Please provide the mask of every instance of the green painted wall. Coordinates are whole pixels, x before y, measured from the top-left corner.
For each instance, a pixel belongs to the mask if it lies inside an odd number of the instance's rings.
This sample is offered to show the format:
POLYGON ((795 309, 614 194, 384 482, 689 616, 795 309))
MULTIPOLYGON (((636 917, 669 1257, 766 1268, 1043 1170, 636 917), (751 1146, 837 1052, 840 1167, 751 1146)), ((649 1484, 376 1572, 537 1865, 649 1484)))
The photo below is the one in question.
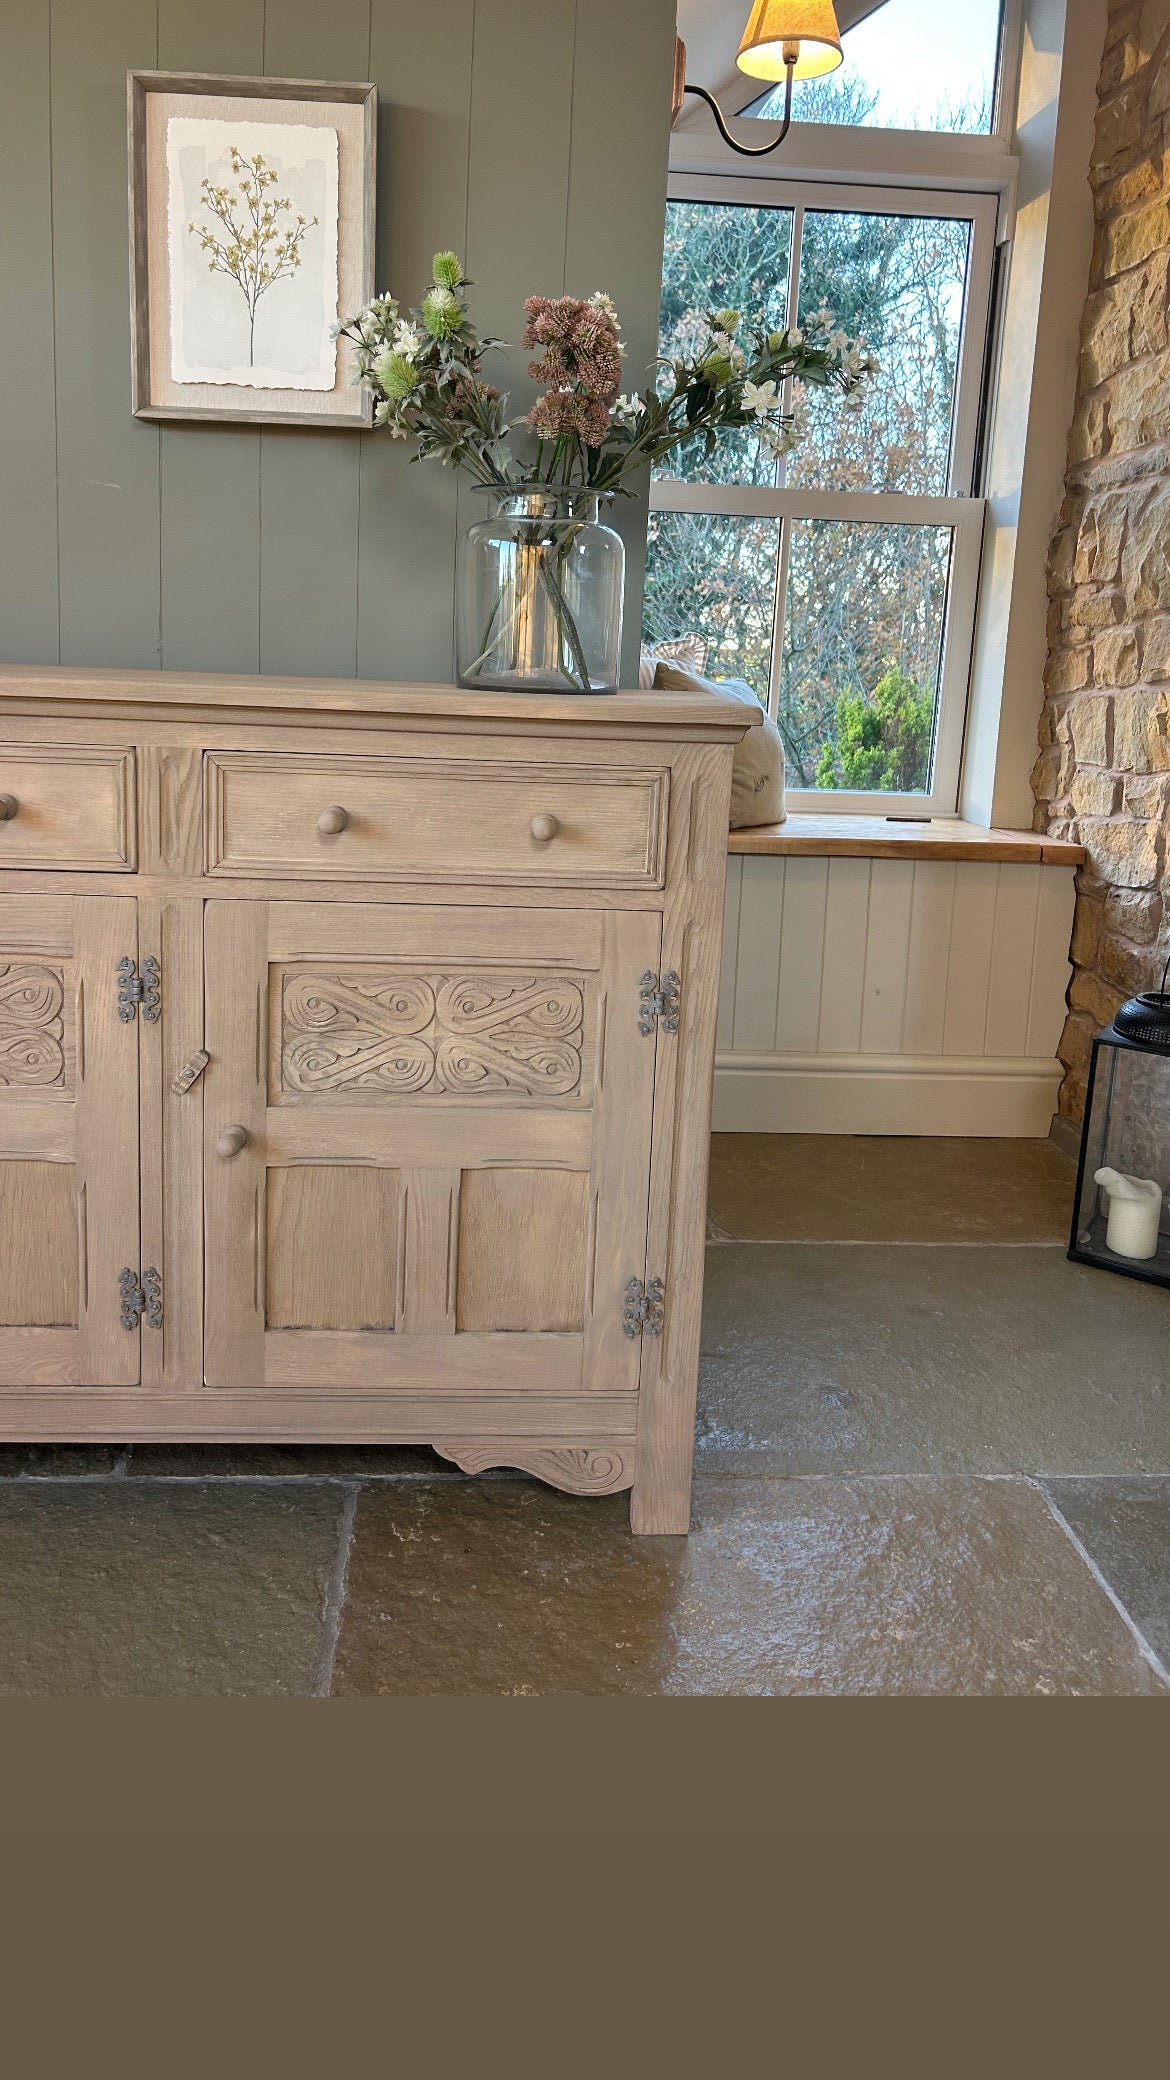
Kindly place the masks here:
MULTIPOLYGON (((6 661, 443 679, 452 676, 453 582, 458 531, 478 509, 439 465, 418 466, 382 435, 137 423, 130 415, 125 113, 126 69, 151 67, 375 81, 380 94, 378 285, 415 302, 436 248, 455 246, 478 284, 475 312, 488 329, 517 338, 524 294, 609 291, 619 306, 635 382, 655 352, 668 136, 674 0, 306 0, 1 0, 0 96, 0 655, 6 661)), ((620 516, 629 552, 626 676, 634 669, 640 602, 644 504, 635 501, 620 516)))

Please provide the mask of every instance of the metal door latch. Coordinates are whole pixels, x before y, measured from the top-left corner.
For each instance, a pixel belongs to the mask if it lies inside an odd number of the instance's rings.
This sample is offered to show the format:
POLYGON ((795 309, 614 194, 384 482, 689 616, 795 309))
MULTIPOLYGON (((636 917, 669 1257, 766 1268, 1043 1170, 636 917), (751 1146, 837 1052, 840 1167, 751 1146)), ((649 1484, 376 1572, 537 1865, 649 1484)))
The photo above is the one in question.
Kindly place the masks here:
POLYGON ((127 1267, 119 1275, 119 1288, 122 1327, 132 1332, 144 1318, 151 1328, 161 1328, 163 1319, 161 1277, 157 1269, 150 1267, 143 1275, 140 1283, 133 1270, 127 1267))
POLYGON ((201 1048, 194 1053, 172 1079, 171 1088, 176 1094, 182 1095, 188 1092, 202 1074, 210 1059, 209 1053, 201 1048))
POLYGON ((639 989, 639 1031, 644 1037, 652 1034, 657 1020, 664 1032, 677 1035, 679 1024, 681 979, 675 971, 668 971, 661 979, 652 971, 647 970, 642 977, 639 989))
POLYGON ((151 955, 144 961, 140 973, 131 957, 123 956, 117 963, 118 994, 117 1001, 118 1016, 124 1022, 132 1022, 140 1005, 144 1021, 153 1025, 161 1016, 161 973, 158 959, 151 955))
POLYGON ((625 1335, 631 1339, 644 1333, 654 1337, 660 1336, 663 1326, 665 1289, 663 1280, 655 1278, 645 1284, 636 1277, 631 1277, 624 1288, 622 1327, 625 1335))

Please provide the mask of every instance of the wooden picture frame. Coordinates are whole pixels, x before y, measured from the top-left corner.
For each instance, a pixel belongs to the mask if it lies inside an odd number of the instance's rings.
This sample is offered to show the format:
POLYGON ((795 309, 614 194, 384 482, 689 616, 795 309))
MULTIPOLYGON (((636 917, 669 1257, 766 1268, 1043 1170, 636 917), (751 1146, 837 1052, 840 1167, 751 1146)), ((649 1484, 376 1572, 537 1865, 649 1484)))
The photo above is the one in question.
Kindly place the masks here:
POLYGON ((128 186, 130 253, 132 410, 136 418, 365 429, 372 425, 372 401, 365 387, 353 384, 345 342, 331 340, 329 324, 361 310, 374 294, 377 89, 371 84, 133 70, 128 75, 128 186), (247 223, 256 192, 257 140, 264 140, 263 172, 276 171, 271 218, 263 229, 267 278, 244 257, 203 195, 206 182, 230 198, 231 221, 247 223), (278 127, 288 130, 287 164, 282 167, 278 127))

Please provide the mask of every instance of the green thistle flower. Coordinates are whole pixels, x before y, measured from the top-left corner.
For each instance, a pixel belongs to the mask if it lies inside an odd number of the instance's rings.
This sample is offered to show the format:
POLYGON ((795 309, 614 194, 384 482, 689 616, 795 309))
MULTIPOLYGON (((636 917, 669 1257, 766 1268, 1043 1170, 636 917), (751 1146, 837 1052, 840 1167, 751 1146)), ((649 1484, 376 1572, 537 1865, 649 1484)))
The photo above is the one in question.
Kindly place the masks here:
POLYGON ((461 263, 453 252, 448 251, 435 254, 433 262, 433 279, 436 286, 455 292, 461 285, 463 278, 461 263))
POLYGON ((389 348, 378 356, 373 365, 373 372, 380 387, 388 398, 395 402, 401 402, 411 395, 417 387, 418 377, 414 363, 406 356, 389 348))
POLYGON ((734 336, 740 322, 740 314, 737 310, 726 308, 715 312, 715 329, 734 336))
POLYGON ((438 284, 425 297, 422 306, 422 315, 428 333, 434 340, 448 340, 457 332, 462 321, 462 307, 458 297, 451 289, 438 284))

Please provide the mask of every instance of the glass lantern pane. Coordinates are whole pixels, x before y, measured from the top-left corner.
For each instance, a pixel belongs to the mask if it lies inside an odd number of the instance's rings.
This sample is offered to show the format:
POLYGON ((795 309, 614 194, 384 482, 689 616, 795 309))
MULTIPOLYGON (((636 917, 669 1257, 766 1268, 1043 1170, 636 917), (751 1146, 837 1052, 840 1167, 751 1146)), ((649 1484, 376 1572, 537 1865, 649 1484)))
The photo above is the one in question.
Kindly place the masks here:
POLYGON ((1130 1271, 1170 1284, 1170 1056, 1102 1041, 1097 1044, 1091 1106, 1085 1134, 1083 1171, 1073 1237, 1073 1248, 1105 1266, 1130 1271), (1110 1180, 1097 1183, 1097 1172, 1111 1171, 1121 1183, 1110 1188, 1110 1180), (1147 1188, 1152 1184, 1158 1187, 1159 1199, 1147 1188))

